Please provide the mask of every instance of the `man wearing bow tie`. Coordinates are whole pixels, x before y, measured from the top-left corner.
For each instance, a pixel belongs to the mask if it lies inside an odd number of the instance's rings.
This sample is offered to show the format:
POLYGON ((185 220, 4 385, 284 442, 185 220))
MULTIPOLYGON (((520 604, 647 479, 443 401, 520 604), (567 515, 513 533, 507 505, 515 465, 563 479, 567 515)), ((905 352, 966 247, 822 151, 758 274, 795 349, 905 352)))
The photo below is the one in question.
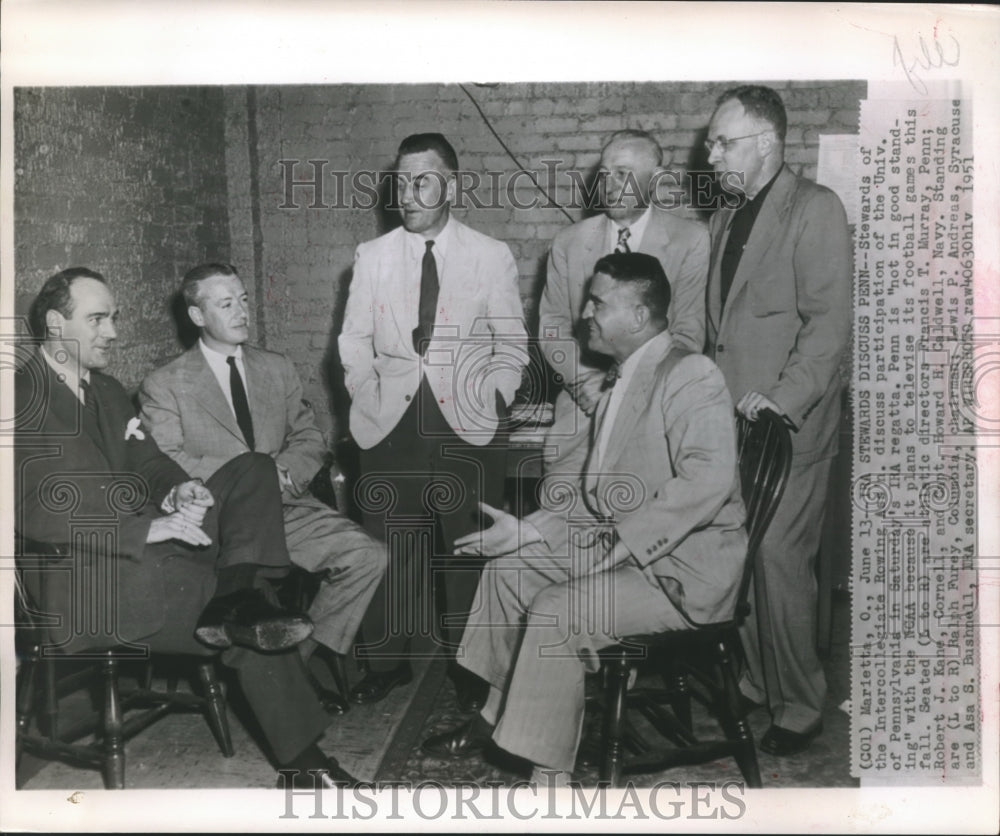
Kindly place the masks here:
POLYGON ((637 130, 617 131, 602 149, 597 183, 602 212, 561 231, 553 240, 549 254, 545 288, 539 304, 539 344, 553 371, 562 378, 562 387, 556 400, 554 424, 547 435, 546 474, 579 472, 580 460, 586 452, 590 419, 596 407, 607 359, 588 350, 586 334, 581 332, 586 285, 598 258, 612 252, 643 252, 657 257, 671 285, 671 303, 667 314, 669 330, 677 345, 701 353, 705 337, 705 290, 709 255, 708 232, 702 225, 656 206, 656 182, 664 174, 662 149, 649 133, 637 130), (580 352, 566 350, 576 339, 580 352))
POLYGON ((686 628, 690 619, 703 622, 731 616, 746 551, 743 504, 740 497, 732 403, 719 370, 706 357, 679 349, 667 327, 671 288, 658 260, 651 255, 614 253, 597 261, 583 312, 588 328, 588 348, 612 358, 616 371, 602 384, 583 477, 552 484, 541 509, 522 520, 489 507, 493 526, 457 541, 461 549, 490 556, 462 642, 460 661, 492 686, 482 712, 468 724, 425 741, 424 750, 440 757, 478 753, 491 742, 533 763, 537 769, 555 770, 564 781, 573 768, 584 714, 584 674, 599 669, 598 651, 626 635, 686 628))
MULTIPOLYGON (((358 248, 339 346, 351 403, 350 430, 361 451, 361 482, 355 491, 368 531, 387 540, 390 559, 383 591, 376 593, 362 626, 370 671, 352 694, 357 703, 380 701, 392 688, 410 681, 409 655, 413 638, 430 633, 436 643, 456 644, 477 585, 481 561, 454 557, 455 539, 479 527, 478 500, 501 504, 506 467, 504 443, 497 432, 518 388, 527 353, 517 269, 509 247, 460 223, 449 212, 456 197, 457 154, 444 135, 431 133, 408 136, 398 148, 396 182, 402 226, 358 248), (436 582, 443 581, 445 600, 435 621, 430 621, 436 582)), ((472 708, 479 703, 477 685, 453 667, 461 703, 472 708)))

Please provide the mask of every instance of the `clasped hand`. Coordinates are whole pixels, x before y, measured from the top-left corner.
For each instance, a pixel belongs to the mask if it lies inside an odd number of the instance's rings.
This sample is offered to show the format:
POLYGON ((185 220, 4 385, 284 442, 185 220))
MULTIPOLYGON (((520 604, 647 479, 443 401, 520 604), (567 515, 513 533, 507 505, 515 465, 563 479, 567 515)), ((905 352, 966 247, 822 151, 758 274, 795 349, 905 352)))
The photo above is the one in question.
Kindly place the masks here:
POLYGON ((190 480, 175 487, 172 498, 175 511, 153 521, 147 535, 147 543, 165 542, 172 539, 196 546, 208 546, 213 540, 200 528, 208 509, 214 505, 214 498, 209 490, 198 480, 190 480))

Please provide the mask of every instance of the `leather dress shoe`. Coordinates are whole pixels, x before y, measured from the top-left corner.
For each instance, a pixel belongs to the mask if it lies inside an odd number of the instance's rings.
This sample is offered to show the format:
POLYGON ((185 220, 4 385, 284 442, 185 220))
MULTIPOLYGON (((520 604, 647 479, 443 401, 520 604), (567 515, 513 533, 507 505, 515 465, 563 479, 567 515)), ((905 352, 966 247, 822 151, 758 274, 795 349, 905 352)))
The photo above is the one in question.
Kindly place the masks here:
POLYGON ((457 699, 460 709, 466 713, 478 712, 484 707, 488 693, 489 685, 477 677, 468 676, 455 679, 455 686, 457 699))
POLYGON ((486 722, 479 714, 474 718, 450 731, 429 737, 423 743, 421 748, 424 753, 437 757, 452 758, 464 757, 481 753, 492 741, 493 726, 486 722))
POLYGON ((340 788, 345 789, 353 788, 359 785, 359 781, 343 769, 334 758, 329 758, 323 766, 310 769, 284 769, 279 773, 276 785, 277 789, 285 789, 290 786, 296 790, 311 790, 317 787, 328 789, 340 788))
POLYGON ((385 672, 369 671, 364 677, 350 692, 350 701, 359 704, 369 704, 378 702, 385 698, 394 687, 409 684, 412 680, 412 670, 409 664, 404 663, 389 671, 385 672))
POLYGON ((794 732, 775 725, 772 725, 764 735, 759 746, 760 750, 769 754, 779 756, 788 756, 797 754, 806 750, 814 739, 822 732, 822 722, 819 722, 807 732, 794 732))
POLYGON ((317 682, 313 679, 313 684, 318 698, 323 709, 329 714, 334 715, 343 715, 349 711, 350 705, 348 701, 342 696, 338 692, 324 688, 317 682))
POLYGON ((298 644, 312 633, 314 626, 308 616, 284 610, 271 604, 260 589, 244 589, 213 599, 203 610, 195 629, 195 637, 211 647, 224 648, 235 644, 262 651, 277 651, 286 649, 298 644))

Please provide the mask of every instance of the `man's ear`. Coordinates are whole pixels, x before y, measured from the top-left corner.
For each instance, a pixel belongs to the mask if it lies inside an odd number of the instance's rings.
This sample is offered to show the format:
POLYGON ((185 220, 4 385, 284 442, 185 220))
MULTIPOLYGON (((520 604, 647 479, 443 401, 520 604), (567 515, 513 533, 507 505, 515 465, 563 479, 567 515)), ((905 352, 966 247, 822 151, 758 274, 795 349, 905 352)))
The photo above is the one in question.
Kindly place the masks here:
POLYGON ((632 332, 638 333, 645 329, 650 319, 650 313, 648 308, 644 304, 638 303, 634 306, 633 312, 634 318, 632 332))
POLYGON ((446 183, 446 197, 449 204, 454 205, 457 193, 457 172, 453 172, 448 175, 446 183))
POLYGON ((66 318, 57 310, 53 309, 49 309, 46 313, 45 321, 46 327, 46 336, 53 336, 58 337, 61 335, 66 318))
POLYGON ((205 322, 203 314, 199 307, 195 305, 190 305, 187 309, 188 316, 195 325, 200 328, 204 326, 205 322))

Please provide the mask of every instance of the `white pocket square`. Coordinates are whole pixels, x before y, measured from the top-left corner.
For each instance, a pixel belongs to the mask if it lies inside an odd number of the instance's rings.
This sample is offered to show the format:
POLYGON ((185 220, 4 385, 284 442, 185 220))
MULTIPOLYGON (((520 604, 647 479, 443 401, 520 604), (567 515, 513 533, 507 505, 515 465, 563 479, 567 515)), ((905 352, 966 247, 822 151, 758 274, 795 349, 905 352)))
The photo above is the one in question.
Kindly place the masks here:
POLYGON ((140 440, 145 440, 145 435, 140 427, 140 417, 134 417, 128 423, 125 434, 125 440, 127 441, 133 438, 140 440))

